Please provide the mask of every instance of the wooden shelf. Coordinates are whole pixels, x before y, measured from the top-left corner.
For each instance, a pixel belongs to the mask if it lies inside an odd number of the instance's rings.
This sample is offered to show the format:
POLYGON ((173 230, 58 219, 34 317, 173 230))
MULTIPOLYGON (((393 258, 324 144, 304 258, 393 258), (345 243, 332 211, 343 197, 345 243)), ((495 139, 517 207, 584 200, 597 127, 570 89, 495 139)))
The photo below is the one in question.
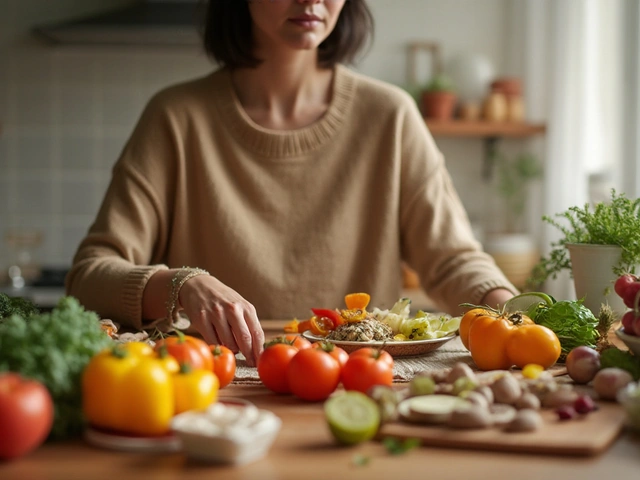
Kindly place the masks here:
POLYGON ((546 130, 546 124, 513 122, 497 122, 475 121, 451 120, 442 120, 424 119, 432 135, 437 136, 490 138, 491 137, 516 137, 521 138, 544 134, 546 130))
POLYGON ((479 138, 484 140, 484 151, 483 178, 487 180, 491 179, 495 159, 496 145, 499 139, 504 137, 517 138, 525 138, 546 133, 546 125, 541 123, 511 122, 468 121, 460 120, 437 120, 424 118, 426 125, 434 137, 456 137, 479 138))

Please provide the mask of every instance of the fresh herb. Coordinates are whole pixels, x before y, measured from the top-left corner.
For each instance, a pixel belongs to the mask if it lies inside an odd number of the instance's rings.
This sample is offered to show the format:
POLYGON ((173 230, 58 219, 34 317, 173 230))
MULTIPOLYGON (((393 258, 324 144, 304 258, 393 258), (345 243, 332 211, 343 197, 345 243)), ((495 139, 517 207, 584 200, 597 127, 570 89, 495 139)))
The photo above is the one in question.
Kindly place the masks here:
POLYGON ((588 203, 583 208, 571 207, 566 211, 554 216, 567 222, 563 224, 551 217, 547 216, 541 217, 544 221, 560 230, 563 235, 558 241, 551 243, 552 249, 547 256, 543 256, 534 269, 528 283, 532 289, 536 289, 549 278, 556 278, 559 273, 564 270, 571 270, 571 260, 565 245, 573 243, 605 245, 616 245, 622 248, 620 261, 613 268, 613 273, 618 276, 624 273, 634 273, 636 266, 640 264, 640 198, 633 200, 628 198, 623 194, 618 194, 612 189, 610 203, 603 202, 596 204, 592 209, 588 203))
POLYGON ((361 454, 357 454, 353 456, 352 460, 352 464, 359 467, 361 466, 365 466, 369 464, 371 460, 371 457, 361 454))
POLYGON ((621 350, 616 347, 611 347, 604 350, 600 353, 600 362, 601 368, 619 368, 628 371, 636 381, 640 379, 640 358, 637 357, 630 352, 621 350))
POLYGON ((519 224, 523 216, 528 196, 528 188, 531 182, 542 177, 543 171, 542 167, 539 161, 533 154, 527 153, 518 154, 515 158, 510 159, 502 152, 495 151, 492 156, 492 160, 497 164, 497 180, 496 191, 503 198, 506 209, 505 228, 507 232, 516 232, 522 227, 519 224))
POLYGON ((403 440, 391 437, 385 437, 383 440, 383 444, 387 450, 391 455, 398 455, 403 454, 412 449, 418 447, 421 443, 419 439, 415 438, 408 438, 403 440))
POLYGON ((534 309, 530 311, 532 320, 536 323, 550 328, 557 335, 561 345, 561 360, 574 348, 583 345, 594 348, 599 338, 598 327, 599 322, 588 308, 583 305, 581 300, 575 301, 558 301, 550 305, 541 303, 534 309))
POLYGON ((434 76, 426 85, 425 90, 429 92, 450 92, 454 91, 454 85, 451 79, 446 75, 441 73, 434 76))
POLYGON ((11 371, 39 381, 47 387, 54 402, 55 412, 51 438, 56 439, 68 437, 81 432, 84 425, 82 414, 81 376, 85 367, 93 356, 113 342, 101 328, 97 314, 84 309, 74 297, 63 297, 51 312, 32 315, 28 319, 16 314, 0 320, 0 371, 11 371))
POLYGON ((8 317, 14 314, 22 316, 23 318, 27 318, 31 316, 39 313, 39 310, 34 303, 27 299, 19 297, 11 297, 0 292, 0 319, 8 317))

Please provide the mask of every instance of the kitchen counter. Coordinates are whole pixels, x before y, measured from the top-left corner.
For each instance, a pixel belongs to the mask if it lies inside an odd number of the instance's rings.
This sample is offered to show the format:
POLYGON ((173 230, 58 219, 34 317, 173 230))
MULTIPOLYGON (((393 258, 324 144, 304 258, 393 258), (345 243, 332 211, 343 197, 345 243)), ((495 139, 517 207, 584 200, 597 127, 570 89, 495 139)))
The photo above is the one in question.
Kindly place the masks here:
POLYGON ((622 480, 637 479, 640 468, 640 436, 624 432, 611 448, 601 455, 594 457, 579 457, 509 453, 425 447, 419 447, 401 455, 390 455, 380 442, 369 442, 351 447, 340 447, 335 444, 325 422, 321 403, 307 403, 288 396, 278 396, 257 385, 231 385, 221 392, 221 398, 241 397, 273 412, 283 420, 282 429, 267 457, 254 463, 239 467, 208 465, 189 460, 180 453, 161 454, 121 452, 100 449, 89 445, 80 440, 45 445, 29 455, 7 464, 0 464, 0 477, 4 480, 24 479, 115 478, 119 480, 144 478, 187 479, 290 479, 385 479, 402 478, 403 480, 432 478, 440 480, 453 479, 503 479, 536 480, 551 478, 561 479, 600 480, 607 478, 622 480), (368 463, 360 466, 357 459, 368 459, 368 463))
MULTIPOLYGON (((232 383, 221 391, 220 398, 239 397, 272 411, 283 420, 282 429, 267 457, 254 463, 238 467, 209 465, 189 460, 181 453, 143 453, 121 452, 92 447, 79 439, 65 442, 46 444, 25 457, 9 463, 0 463, 0 477, 4 480, 22 479, 115 478, 122 480, 131 478, 202 479, 222 478, 226 480, 243 479, 300 479, 343 478, 372 480, 397 478, 408 479, 503 479, 536 480, 547 478, 598 480, 613 478, 617 480, 637 479, 640 468, 640 434, 624 431, 611 447, 601 455, 584 457, 495 452, 421 446, 402 455, 390 455, 382 443, 373 441, 350 447, 341 447, 335 444, 326 424, 321 403, 308 403, 291 396, 274 394, 261 385, 232 383)), ((265 321, 267 338, 280 334, 284 323, 265 321)))

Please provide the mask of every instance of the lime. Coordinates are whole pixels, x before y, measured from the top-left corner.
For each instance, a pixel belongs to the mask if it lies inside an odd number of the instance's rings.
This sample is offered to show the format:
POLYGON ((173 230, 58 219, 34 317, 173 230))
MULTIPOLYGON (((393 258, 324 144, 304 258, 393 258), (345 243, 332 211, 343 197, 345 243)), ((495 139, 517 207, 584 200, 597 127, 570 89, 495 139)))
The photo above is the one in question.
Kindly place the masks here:
POLYGON ((527 292, 514 296, 505 303, 505 311, 508 313, 522 312, 531 317, 533 313, 539 304, 544 304, 550 306, 554 303, 553 297, 541 292, 527 292))
POLYGON ((459 329, 462 317, 452 317, 444 321, 441 326, 439 330, 447 335, 456 331, 459 329))
POLYGON ((345 444, 357 444, 372 439, 376 434, 380 424, 380 412, 377 403, 365 394, 357 391, 347 391, 329 398, 324 405, 325 416, 331 432, 338 442, 345 444))

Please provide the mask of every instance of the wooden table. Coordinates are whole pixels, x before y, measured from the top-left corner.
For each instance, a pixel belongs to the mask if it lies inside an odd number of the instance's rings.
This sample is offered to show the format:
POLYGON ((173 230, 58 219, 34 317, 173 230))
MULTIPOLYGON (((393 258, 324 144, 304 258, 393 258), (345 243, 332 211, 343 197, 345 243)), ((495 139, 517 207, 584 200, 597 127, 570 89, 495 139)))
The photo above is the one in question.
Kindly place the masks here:
MULTIPOLYGON (((419 447, 402 455, 391 456, 380 442, 370 442, 352 447, 340 447, 335 444, 324 420, 321 403, 307 403, 289 396, 280 396, 273 394, 261 386, 232 384, 221 391, 221 397, 241 397, 272 411, 282 418, 283 426, 268 456, 254 463, 240 467, 214 466, 192 462, 180 453, 158 454, 119 452, 95 448, 79 440, 45 445, 23 458, 0 465, 0 480, 9 480, 130 479, 248 479, 252 480, 273 479, 389 479, 430 479, 436 480, 456 479, 526 480, 559 479, 566 480, 605 479, 628 480, 640 478, 640 436, 625 431, 609 450, 600 456, 583 458, 419 447), (369 458, 367 465, 357 465, 356 458, 369 458)), ((281 323, 272 323, 267 330, 268 337, 279 331, 281 323)))

